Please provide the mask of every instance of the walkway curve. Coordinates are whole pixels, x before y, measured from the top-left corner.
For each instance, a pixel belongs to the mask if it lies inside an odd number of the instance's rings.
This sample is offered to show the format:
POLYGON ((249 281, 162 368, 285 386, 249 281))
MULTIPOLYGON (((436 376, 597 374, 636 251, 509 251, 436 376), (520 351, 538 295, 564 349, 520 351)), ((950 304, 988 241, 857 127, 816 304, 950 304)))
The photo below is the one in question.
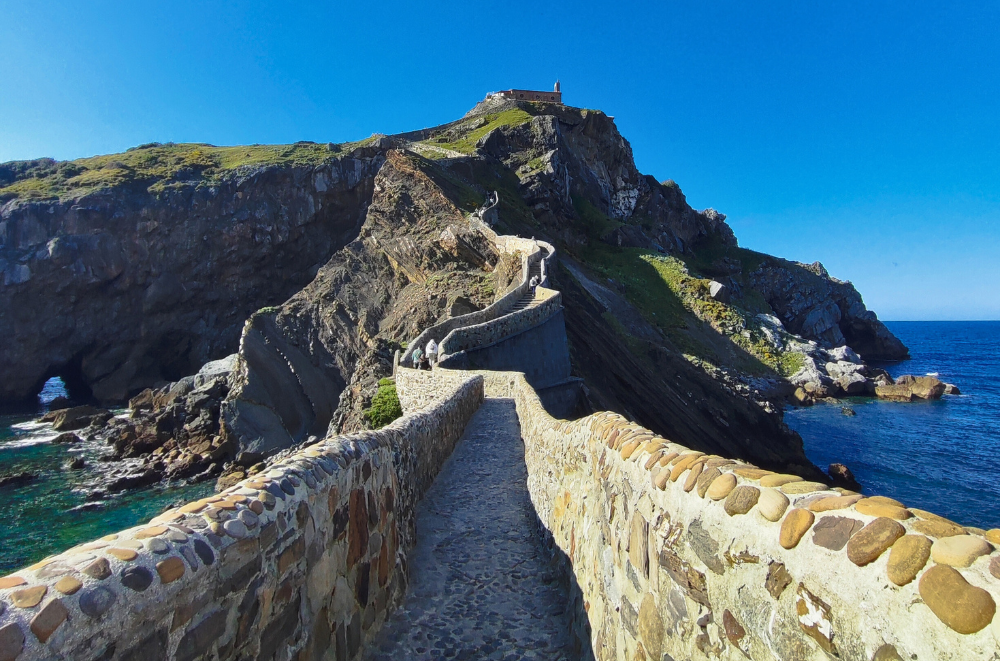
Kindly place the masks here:
POLYGON ((538 532, 536 516, 526 487, 527 472, 518 420, 513 399, 487 398, 466 428, 463 438, 417 508, 417 544, 408 561, 410 581, 404 603, 390 615, 368 655, 369 661, 397 661, 413 659, 567 659, 575 659, 564 583, 538 532))

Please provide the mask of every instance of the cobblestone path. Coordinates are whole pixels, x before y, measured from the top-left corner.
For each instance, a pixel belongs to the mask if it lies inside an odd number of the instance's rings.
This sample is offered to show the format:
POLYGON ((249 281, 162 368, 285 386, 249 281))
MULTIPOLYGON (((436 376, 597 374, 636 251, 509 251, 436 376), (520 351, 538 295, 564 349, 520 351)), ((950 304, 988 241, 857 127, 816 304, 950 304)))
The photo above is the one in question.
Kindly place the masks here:
POLYGON ((373 661, 401 661, 405 659, 573 659, 566 591, 540 540, 528 492, 520 429, 512 399, 487 399, 467 427, 464 436, 417 509, 417 545, 410 557, 410 583, 406 599, 381 630, 367 658, 373 661))

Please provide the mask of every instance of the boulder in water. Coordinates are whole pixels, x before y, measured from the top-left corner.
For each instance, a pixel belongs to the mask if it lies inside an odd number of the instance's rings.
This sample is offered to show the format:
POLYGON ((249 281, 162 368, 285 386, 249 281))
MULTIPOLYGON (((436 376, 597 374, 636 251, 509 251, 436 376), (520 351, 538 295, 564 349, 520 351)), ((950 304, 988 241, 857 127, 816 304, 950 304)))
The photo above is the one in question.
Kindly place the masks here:
POLYGON ((811 406, 814 402, 813 400, 803 387, 797 387, 793 394, 793 398, 796 404, 803 406, 811 406))
POLYGON ((56 396, 48 405, 48 410, 51 412, 69 408, 73 405, 71 400, 63 396, 56 396))
POLYGON ((131 474, 116 478, 106 486, 107 492, 114 492, 143 487, 148 486, 159 481, 160 475, 155 471, 151 470, 147 470, 140 473, 131 474))
POLYGON ((18 487, 28 483, 37 478, 37 474, 25 471, 22 472, 1 476, 0 477, 0 488, 11 487, 18 487))
POLYGON ((915 377, 911 375, 904 375, 897 378, 894 385, 876 387, 876 394, 878 398, 893 401, 901 401, 908 402, 916 399, 933 400, 939 399, 945 391, 947 385, 935 377, 929 376, 915 377))
POLYGON ((101 425, 113 416, 109 411, 86 405, 53 411, 51 411, 40 418, 40 422, 51 422, 55 431, 69 431, 81 429, 96 423, 101 425))
POLYGON ((64 432, 56 436, 52 441, 53 444, 73 444, 82 442, 82 440, 75 432, 64 432))
POLYGON ((861 486, 857 481, 852 472, 847 466, 841 463, 833 463, 828 466, 828 471, 831 481, 836 486, 853 490, 860 490, 861 486))

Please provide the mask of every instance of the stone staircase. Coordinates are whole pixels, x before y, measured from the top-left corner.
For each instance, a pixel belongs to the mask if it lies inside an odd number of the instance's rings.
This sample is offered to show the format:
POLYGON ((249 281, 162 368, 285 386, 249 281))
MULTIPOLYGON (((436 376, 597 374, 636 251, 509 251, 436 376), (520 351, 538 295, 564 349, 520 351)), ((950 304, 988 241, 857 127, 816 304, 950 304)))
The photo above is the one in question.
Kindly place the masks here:
MULTIPOLYGON (((517 301, 511 309, 510 314, 534 307, 541 301, 535 292, 529 289, 517 301)), ((533 277, 537 277, 541 280, 542 275, 541 262, 530 266, 528 277, 529 283, 533 277)))

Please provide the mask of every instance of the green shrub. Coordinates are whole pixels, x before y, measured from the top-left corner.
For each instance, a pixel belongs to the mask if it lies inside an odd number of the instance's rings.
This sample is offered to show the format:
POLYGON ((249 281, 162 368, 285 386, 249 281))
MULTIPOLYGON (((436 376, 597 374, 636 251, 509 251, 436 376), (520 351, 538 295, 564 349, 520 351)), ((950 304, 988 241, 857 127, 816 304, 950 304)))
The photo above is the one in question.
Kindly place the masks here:
POLYGON ((402 409, 398 397, 395 384, 391 379, 380 379, 378 390, 372 400, 371 407, 362 413, 372 429, 380 429, 402 416, 402 409))

